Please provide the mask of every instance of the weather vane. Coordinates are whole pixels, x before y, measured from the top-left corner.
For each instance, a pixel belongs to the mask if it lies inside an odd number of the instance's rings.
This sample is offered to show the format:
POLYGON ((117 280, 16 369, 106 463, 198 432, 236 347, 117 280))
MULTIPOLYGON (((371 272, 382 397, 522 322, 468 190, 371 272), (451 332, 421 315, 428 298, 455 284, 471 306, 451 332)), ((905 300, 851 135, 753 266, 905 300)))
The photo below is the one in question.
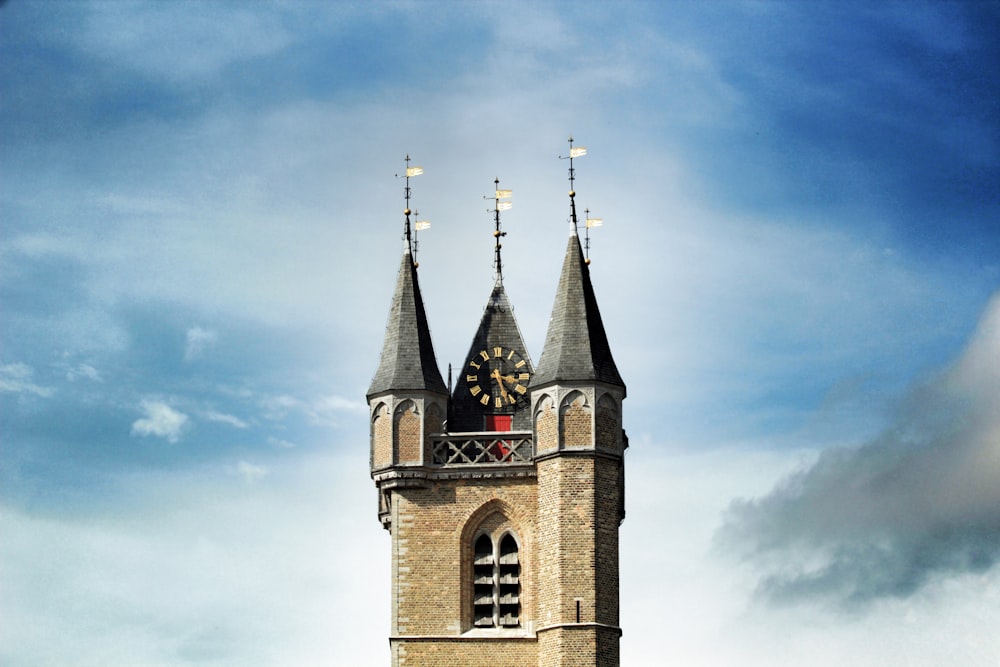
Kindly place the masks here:
POLYGON ((499 189, 499 179, 497 176, 494 181, 495 188, 493 197, 494 201, 494 207, 491 211, 494 215, 495 228, 494 232, 495 244, 495 256, 494 260, 495 278, 497 284, 502 284, 501 237, 506 236, 506 232, 501 231, 500 212, 512 209, 512 203, 509 199, 512 199, 512 189, 499 189))
MULTIPOLYGON (((431 225, 430 221, 417 219, 414 223, 412 249, 412 255, 414 266, 418 267, 419 265, 417 261, 417 254, 419 245, 418 238, 418 232, 424 230, 429 229, 431 225)), ((414 216, 419 218, 419 211, 414 210, 414 216)))
POLYGON ((571 206, 571 222, 575 231, 577 228, 577 218, 575 206, 575 192, 574 188, 575 174, 573 163, 573 159, 587 155, 587 151, 586 147, 579 146, 573 147, 573 138, 571 135, 568 140, 570 148, 568 156, 559 156, 560 159, 569 159, 569 175, 570 189, 569 193, 571 206))
POLYGON ((590 242, 589 237, 589 230, 603 225, 603 218, 591 218, 589 214, 589 209, 585 209, 585 262, 588 266, 591 262, 589 255, 590 242))
POLYGON ((411 157, 407 154, 405 158, 406 167, 405 170, 405 181, 404 198, 406 202, 406 207, 404 211, 405 220, 404 225, 404 238, 407 250, 410 254, 415 267, 417 266, 416 257, 417 244, 415 232, 430 228, 430 221, 416 221, 413 234, 411 236, 411 225, 410 218, 411 212, 416 216, 420 214, 416 212, 412 212, 410 208, 411 190, 409 182, 410 178, 423 174, 423 168, 419 166, 410 166, 411 157))

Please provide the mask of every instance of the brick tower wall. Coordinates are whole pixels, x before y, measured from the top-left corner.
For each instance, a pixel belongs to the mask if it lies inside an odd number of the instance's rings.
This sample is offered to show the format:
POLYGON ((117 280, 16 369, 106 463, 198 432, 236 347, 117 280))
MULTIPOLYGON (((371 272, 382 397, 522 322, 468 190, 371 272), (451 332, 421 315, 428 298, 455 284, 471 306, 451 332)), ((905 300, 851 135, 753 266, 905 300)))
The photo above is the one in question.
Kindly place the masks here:
POLYGON ((534 477, 519 478, 451 480, 435 482, 424 488, 401 488, 392 491, 392 650, 394 666, 415 665, 430 667, 441 665, 467 666, 508 665, 523 667, 537 664, 537 644, 535 640, 498 633, 496 637, 460 637, 472 628, 472 571, 473 543, 477 526, 509 527, 520 538, 521 578, 521 627, 528 628, 536 617, 537 603, 534 592, 537 588, 536 482, 534 477))
POLYGON ((540 399, 536 413, 537 450, 544 455, 537 461, 538 499, 539 666, 544 667, 616 667, 620 666, 619 645, 619 547, 618 530, 621 513, 621 459, 618 454, 617 419, 613 406, 605 405, 594 414, 585 395, 571 390, 563 400, 557 429, 552 428, 555 415, 547 398, 540 399))
POLYGON ((539 512, 538 558, 539 610, 539 665, 543 667, 615 667, 619 666, 618 561, 618 460, 584 455, 563 456, 538 461, 539 512), (576 611, 579 600, 579 623, 576 611))

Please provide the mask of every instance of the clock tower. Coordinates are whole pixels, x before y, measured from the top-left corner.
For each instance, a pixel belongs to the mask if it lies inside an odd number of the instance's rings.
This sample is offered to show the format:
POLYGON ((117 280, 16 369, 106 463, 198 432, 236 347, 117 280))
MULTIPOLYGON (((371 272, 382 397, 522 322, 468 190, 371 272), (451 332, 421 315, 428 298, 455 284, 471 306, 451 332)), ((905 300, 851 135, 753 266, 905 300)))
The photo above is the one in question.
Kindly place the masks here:
MULTIPOLYGON (((370 408, 371 473, 378 489, 379 518, 392 537, 390 654, 392 666, 519 667, 611 667, 619 665, 618 528, 624 517, 624 451, 627 445, 620 414, 626 389, 612 357, 577 231, 575 192, 570 190, 570 229, 547 335, 537 369, 528 353, 503 284, 500 215, 511 192, 497 188, 494 211, 494 285, 464 361, 446 388, 438 369, 419 287, 410 234, 409 177, 421 172, 407 165, 404 247, 380 362, 367 396, 370 408)), ((570 144, 570 182, 573 187, 573 159, 586 153, 570 144)))

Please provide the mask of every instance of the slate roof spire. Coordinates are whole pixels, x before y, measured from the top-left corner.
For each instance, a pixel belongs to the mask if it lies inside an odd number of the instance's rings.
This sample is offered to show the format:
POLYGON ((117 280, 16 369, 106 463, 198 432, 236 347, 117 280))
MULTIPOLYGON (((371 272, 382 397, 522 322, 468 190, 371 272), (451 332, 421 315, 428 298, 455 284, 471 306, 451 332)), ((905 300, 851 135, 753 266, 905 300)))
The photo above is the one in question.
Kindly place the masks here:
MULTIPOLYGON (((466 360, 472 359, 480 351, 490 351, 499 346, 506 351, 515 350, 526 363, 526 367, 521 370, 532 373, 533 366, 503 284, 498 280, 494 284, 477 330, 470 345, 466 360)), ((491 407, 484 407, 476 397, 469 393, 469 386, 460 380, 455 385, 451 402, 451 414, 449 418, 449 429, 453 431, 484 431, 484 415, 494 413, 491 407)), ((513 429, 530 429, 530 416, 527 410, 516 410, 513 414, 513 429)))
POLYGON ((398 273, 394 295, 388 319, 380 362, 368 391, 368 398, 383 392, 407 390, 431 391, 447 395, 447 389, 437 364, 418 280, 417 266, 413 257, 409 202, 410 196, 409 177, 421 174, 422 168, 409 166, 410 159, 407 155, 404 221, 404 249, 398 273))
MULTIPOLYGON (((499 347, 506 351, 515 351, 527 364, 522 370, 529 373, 533 371, 533 366, 525 346, 523 338, 503 283, 501 252, 501 240, 508 234, 502 230, 500 212, 511 209, 512 190, 499 188, 499 178, 494 178, 494 206, 492 210, 494 226, 494 283, 478 328, 474 336, 466 358, 466 362, 480 351, 489 351, 499 347)), ((497 413, 492 406, 484 407, 474 395, 470 394, 468 385, 460 381, 455 384, 452 396, 449 428, 453 431, 480 431, 484 429, 484 415, 497 413)), ((513 428, 518 429, 530 429, 530 416, 527 410, 513 410, 513 428)))
POLYGON ((574 148, 570 137, 570 217, 569 238, 544 346, 532 383, 532 389, 555 383, 595 381, 626 388, 613 359, 589 273, 589 267, 584 257, 578 234, 575 202, 573 158, 586 155, 586 148, 574 148))

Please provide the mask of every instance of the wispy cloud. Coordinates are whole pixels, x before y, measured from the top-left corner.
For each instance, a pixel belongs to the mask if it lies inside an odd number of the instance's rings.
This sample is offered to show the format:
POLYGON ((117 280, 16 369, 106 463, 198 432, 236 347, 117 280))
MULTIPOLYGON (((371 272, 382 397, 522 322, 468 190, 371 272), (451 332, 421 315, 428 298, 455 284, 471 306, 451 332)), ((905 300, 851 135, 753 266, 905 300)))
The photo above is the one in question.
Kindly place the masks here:
POLYGON ((212 411, 204 412, 204 418, 210 421, 214 422, 227 424, 239 429, 244 429, 248 428, 249 424, 235 416, 229 414, 212 411))
POLYGON ((70 42, 86 56, 107 60, 119 66, 125 66, 178 83, 205 79, 234 62, 272 53, 286 46, 292 37, 282 26, 278 16, 262 7, 249 11, 238 8, 184 3, 149 7, 142 3, 122 2, 110 7, 99 3, 85 7, 76 30, 70 36, 70 42))
POLYGON ((306 416, 313 424, 334 425, 338 424, 338 416, 344 413, 361 414, 367 412, 367 405, 359 400, 352 400, 336 395, 328 395, 315 398, 301 398, 287 394, 263 397, 260 401, 264 416, 271 420, 281 420, 294 412, 306 416))
POLYGON ((142 401, 141 407, 145 411, 146 416, 135 421, 132 425, 131 431, 132 435, 161 437, 173 443, 178 441, 189 420, 188 416, 174 409, 162 401, 148 399, 142 401))
POLYGON ((66 370, 66 379, 71 382, 81 379, 89 380, 95 382, 102 382, 103 379, 99 371, 92 365, 85 363, 80 363, 66 370))
POLYGON ((388 566, 375 519, 367 506, 331 513, 329 508, 368 489, 370 481, 353 473, 358 466, 327 458, 314 459, 281 472, 270 485, 256 483, 268 474, 264 467, 244 460, 231 466, 223 480, 214 466, 188 472, 182 480, 168 474, 126 475, 108 489, 121 502, 112 516, 41 517, 0 502, 5 537, 0 543, 5 621, 0 628, 0 661, 5 665, 193 665, 207 662, 221 666, 266 665, 371 664, 371 646, 379 643, 381 601, 388 596, 387 581, 376 573, 388 566), (351 572, 346 562, 376 562, 370 574, 351 572), (343 599, 359 601, 349 611, 343 599), (343 535, 358 536, 345 544, 343 535))
POLYGON ((22 394, 30 394, 42 397, 49 397, 53 395, 55 389, 36 384, 33 380, 35 369, 23 363, 13 363, 0 366, 0 391, 22 394))
POLYGON ((366 413, 368 409, 367 404, 359 400, 351 400, 335 395, 327 395, 311 401, 306 410, 309 417, 313 422, 321 424, 337 424, 339 415, 346 413, 357 415, 366 413))
POLYGON ((773 601, 830 600, 843 605, 864 604, 883 597, 908 598, 935 578, 987 571, 1000 561, 1000 305, 1000 293, 991 302, 976 333, 960 360, 944 374, 914 389, 900 409, 893 425, 878 438, 861 447, 826 450, 812 467, 788 478, 763 498, 733 503, 719 537, 721 542, 741 554, 760 571, 759 593, 773 601))
POLYGON ((215 330, 203 328, 199 326, 193 326, 186 331, 186 344, 184 356, 185 361, 191 361, 199 357, 209 347, 215 344, 218 339, 218 334, 215 330))
POLYGON ((279 420, 284 418, 291 411, 300 408, 302 404, 300 400, 292 396, 285 394, 263 397, 259 402, 264 411, 264 415, 267 419, 274 420, 279 420))
POLYGON ((240 460, 233 468, 234 473, 241 477, 247 483, 253 483, 265 477, 269 472, 267 467, 250 463, 246 461, 240 460))
POLYGON ((285 449, 290 449, 295 448, 296 445, 294 443, 287 440, 274 437, 270 436, 267 440, 268 444, 278 448, 285 449))

